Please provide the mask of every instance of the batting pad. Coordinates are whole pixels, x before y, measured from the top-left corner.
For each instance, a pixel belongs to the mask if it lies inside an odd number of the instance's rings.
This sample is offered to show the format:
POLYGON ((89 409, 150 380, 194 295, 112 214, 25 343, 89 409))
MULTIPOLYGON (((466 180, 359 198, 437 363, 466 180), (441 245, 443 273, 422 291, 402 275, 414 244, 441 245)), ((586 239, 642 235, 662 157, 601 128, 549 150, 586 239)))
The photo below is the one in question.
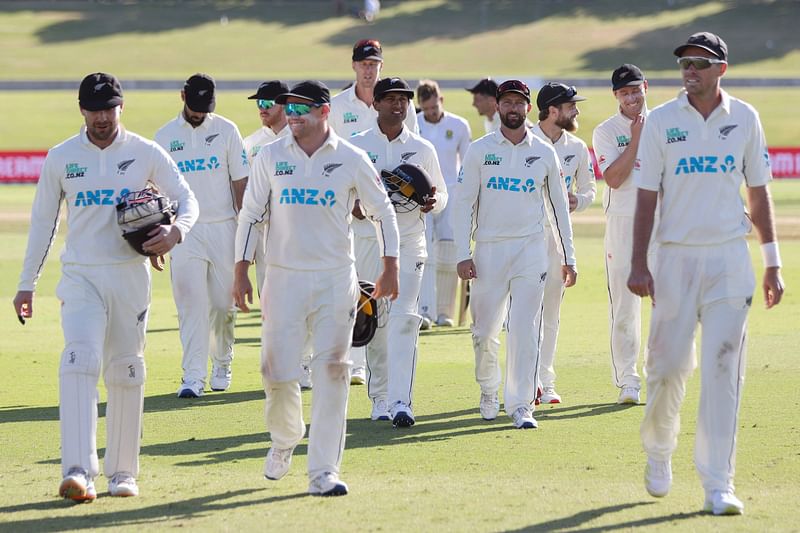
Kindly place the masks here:
POLYGON ((144 385, 146 374, 143 356, 138 355, 118 357, 107 366, 104 377, 107 389, 107 407, 106 411, 107 443, 104 461, 104 473, 109 479, 117 472, 128 472, 134 477, 138 477, 140 443, 142 431, 144 385))
POLYGON ((456 271, 456 247, 453 241, 437 241, 437 248, 436 290, 437 304, 437 314, 443 314, 452 319, 455 318, 456 294, 458 283, 458 277, 456 271))
POLYGON ((86 345, 69 344, 62 353, 60 365, 59 412, 61 435, 62 465, 62 476, 66 476, 70 468, 78 466, 88 471, 90 478, 95 478, 99 473, 99 468, 96 445, 98 392, 97 386, 100 370, 100 354, 93 352, 86 345))

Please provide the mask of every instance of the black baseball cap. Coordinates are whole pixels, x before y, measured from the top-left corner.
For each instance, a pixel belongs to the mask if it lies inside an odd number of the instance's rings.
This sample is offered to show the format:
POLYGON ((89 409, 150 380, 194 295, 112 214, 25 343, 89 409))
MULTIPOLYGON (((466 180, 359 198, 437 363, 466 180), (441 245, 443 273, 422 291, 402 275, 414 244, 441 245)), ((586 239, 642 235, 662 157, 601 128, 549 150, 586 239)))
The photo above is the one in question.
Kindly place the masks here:
POLYGON ((308 80, 299 83, 293 86, 290 91, 279 95, 275 98, 276 104, 285 104, 289 97, 295 97, 308 100, 315 104, 326 104, 330 103, 330 92, 327 86, 320 81, 312 80, 308 80))
POLYGON ((632 64, 623 64, 614 71, 611 78, 612 84, 612 90, 616 91, 617 90, 629 86, 641 85, 646 81, 643 72, 636 66, 632 64))
POLYGON ((374 39, 363 39, 356 43, 353 48, 352 60, 355 61, 374 60, 379 61, 383 61, 382 50, 380 42, 374 39))
POLYGON ((577 95, 577 89, 573 86, 568 86, 564 84, 556 82, 549 82, 541 88, 537 96, 537 106, 540 111, 546 109, 550 106, 557 106, 563 103, 583 101, 587 98, 577 95))
POLYGON ((206 113, 213 112, 215 108, 215 83, 213 78, 206 74, 198 73, 191 76, 185 83, 183 89, 185 97, 185 102, 189 109, 198 113, 206 113))
POLYGON ((496 96, 498 86, 496 82, 490 78, 484 78, 471 87, 465 89, 473 94, 480 94, 490 96, 496 96))
POLYGON ((284 82, 275 80, 276 81, 268 81, 260 84, 255 94, 247 98, 255 101, 255 99, 274 100, 281 94, 288 93, 289 89, 288 85, 284 82))
POLYGON ((685 49, 692 47, 698 47, 708 51, 713 54, 719 59, 727 62, 728 56, 728 49, 727 45, 718 35, 708 32, 699 32, 693 34, 687 39, 686 43, 677 47, 674 51, 674 56, 681 57, 685 49))
POLYGON ((513 80, 508 80, 502 83, 497 87, 496 98, 499 101, 504 94, 513 93, 519 94, 525 98, 528 103, 530 103, 530 90, 526 83, 519 80, 511 79, 513 80))
POLYGON ((378 81, 373 90, 373 97, 375 100, 379 100, 388 93, 394 92, 406 95, 409 99, 413 99, 414 93, 406 81, 397 77, 387 77, 378 81))
POLYGON ((98 72, 86 76, 82 81, 79 88, 79 104, 81 108, 91 111, 99 111, 115 107, 123 103, 123 93, 120 83, 116 77, 110 74, 98 72))

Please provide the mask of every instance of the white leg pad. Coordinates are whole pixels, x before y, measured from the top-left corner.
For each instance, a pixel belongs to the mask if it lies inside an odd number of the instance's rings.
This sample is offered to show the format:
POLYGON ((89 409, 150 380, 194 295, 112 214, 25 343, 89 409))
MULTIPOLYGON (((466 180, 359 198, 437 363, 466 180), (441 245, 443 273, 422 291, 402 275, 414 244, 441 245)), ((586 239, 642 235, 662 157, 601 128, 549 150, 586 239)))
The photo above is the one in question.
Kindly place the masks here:
POLYGON ((458 283, 458 277, 456 271, 456 248, 453 241, 438 241, 436 253, 437 257, 436 270, 436 281, 437 315, 443 314, 452 319, 455 317, 456 298, 456 294, 458 283))
POLYGON ((83 345, 73 344, 67 346, 61 357, 59 377, 59 414, 61 434, 62 466, 62 476, 66 476, 70 469, 77 466, 86 470, 92 479, 99 474, 99 467, 96 444, 98 391, 97 387, 100 371, 100 355, 83 345))
POLYGON ((137 477, 139 469, 139 456, 142 428, 144 388, 146 374, 143 356, 139 355, 117 357, 109 363, 104 373, 108 399, 106 412, 107 442, 104 460, 104 474, 110 479, 116 472, 129 472, 133 477, 137 477))

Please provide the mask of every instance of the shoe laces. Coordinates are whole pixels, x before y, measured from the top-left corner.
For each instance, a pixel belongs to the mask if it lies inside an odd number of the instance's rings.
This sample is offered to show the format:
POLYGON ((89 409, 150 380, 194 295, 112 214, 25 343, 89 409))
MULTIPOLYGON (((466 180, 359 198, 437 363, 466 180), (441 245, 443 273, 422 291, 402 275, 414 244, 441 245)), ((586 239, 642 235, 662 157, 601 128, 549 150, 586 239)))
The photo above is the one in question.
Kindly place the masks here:
POLYGON ((514 420, 516 421, 527 418, 532 418, 532 411, 524 406, 521 406, 514 411, 513 416, 514 420))
POLYGON ((118 472, 112 476, 112 483, 117 485, 128 484, 135 484, 135 479, 130 473, 124 472, 118 472))
POLYGON ((650 473, 655 476, 661 478, 665 478, 671 476, 671 466, 669 461, 664 461, 649 459, 648 464, 650 473))
POLYGON ((292 458, 293 449, 291 448, 286 449, 272 448, 272 459, 279 462, 284 463, 288 462, 292 458))
POLYGON ((495 402, 497 401, 497 397, 496 393, 481 393, 481 397, 480 402, 482 404, 488 404, 494 406, 495 402))
POLYGON ((388 411, 387 401, 383 399, 377 399, 374 404, 374 410, 377 411, 384 412, 388 411))
POLYGON ((544 387, 543 390, 543 395, 554 395, 555 393, 555 388, 553 387, 544 387))
POLYGON ((79 476, 84 478, 87 482, 90 481, 87 471, 81 467, 73 467, 68 470, 67 477, 77 477, 79 476))

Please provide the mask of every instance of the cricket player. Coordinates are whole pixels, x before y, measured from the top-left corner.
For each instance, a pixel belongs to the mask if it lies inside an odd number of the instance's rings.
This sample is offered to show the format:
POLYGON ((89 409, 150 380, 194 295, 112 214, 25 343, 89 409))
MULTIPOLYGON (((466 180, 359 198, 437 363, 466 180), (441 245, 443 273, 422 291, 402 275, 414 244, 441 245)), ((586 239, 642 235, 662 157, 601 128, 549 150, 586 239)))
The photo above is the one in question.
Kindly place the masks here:
POLYGON ((66 205, 68 230, 61 257, 62 276, 55 293, 61 302, 62 326, 65 344, 59 371, 59 416, 61 432, 61 462, 63 479, 58 494, 73 501, 91 501, 97 497, 93 481, 99 474, 96 440, 98 395, 97 383, 102 371, 107 390, 106 428, 107 440, 104 467, 111 496, 137 496, 139 491, 137 483, 145 379, 144 346, 150 296, 150 272, 146 259, 125 242, 117 222, 116 204, 123 195, 154 185, 178 205, 177 217, 172 225, 161 225, 144 244, 144 250, 162 256, 187 237, 198 214, 196 199, 171 159, 158 145, 124 129, 120 122, 124 95, 119 81, 111 74, 97 73, 86 76, 79 87, 79 106, 85 122, 79 133, 50 150, 43 166, 32 209, 29 238, 14 307, 22 323, 33 316, 34 291, 59 225, 62 202, 66 205))
POLYGON ((173 294, 178 314, 180 336, 183 350, 182 365, 183 376, 177 394, 178 398, 196 398, 203 395, 206 383, 208 358, 212 359, 212 371, 209 386, 214 391, 225 391, 231 385, 235 318, 232 298, 234 238, 236 230, 236 216, 241 204, 249 172, 249 165, 239 130, 234 123, 215 113, 215 82, 210 75, 198 73, 188 78, 181 92, 183 106, 179 115, 156 132, 155 141, 168 151, 196 195, 200 210, 199 218, 190 236, 171 251, 171 272, 173 294))
MULTIPOLYGON (((557 82, 551 82, 543 86, 537 95, 538 123, 532 127, 532 132, 541 139, 552 144, 555 149, 562 167, 568 198, 570 212, 584 211, 594 200, 596 193, 595 177, 590 155, 586 144, 574 134, 578 128, 577 118, 579 114, 577 103, 586 99, 579 95, 576 89, 557 82)), ((549 263, 542 305, 539 374, 542 392, 539 402, 549 404, 561 404, 561 396, 556 392, 554 362, 559 328, 560 310, 565 288, 560 274, 563 259, 560 254, 560 247, 554 239, 554 235, 548 226, 545 230, 549 263)))
POLYGON ((459 277, 466 280, 473 280, 470 305, 473 319, 472 331, 476 365, 476 379, 481 388, 480 411, 482 418, 492 421, 499 413, 498 389, 502 378, 498 359, 499 333, 508 309, 507 359, 504 397, 506 410, 517 429, 537 428, 532 411, 536 388, 539 351, 539 332, 531 328, 540 312, 548 266, 547 244, 544 234, 546 212, 564 261, 560 275, 566 287, 574 286, 577 276, 566 187, 557 153, 550 142, 544 142, 526 127, 525 120, 531 108, 529 87, 519 80, 509 80, 499 85, 497 93, 497 110, 502 124, 500 129, 473 142, 468 149, 454 195, 454 225, 459 277), (474 252, 470 248, 470 240, 475 240, 474 252))
POLYGON ((259 153, 254 162, 251 184, 247 190, 237 232, 234 295, 238 307, 246 312, 253 295, 247 272, 262 230, 267 232, 267 270, 261 305, 263 319, 261 370, 266 394, 265 419, 273 441, 265 462, 265 477, 276 480, 288 473, 294 448, 305 435, 299 378, 301 373, 300 362, 309 338, 312 343, 314 385, 311 409, 312 421, 308 445, 309 494, 321 496, 346 495, 348 486, 338 478, 345 440, 349 374, 349 349, 359 293, 349 229, 354 200, 358 196, 375 223, 384 269, 376 280, 374 297, 397 298, 399 238, 395 213, 377 173, 364 152, 345 142, 329 128, 330 97, 328 88, 316 80, 297 83, 289 93, 278 96, 275 102, 284 105, 292 135, 278 140, 259 153))
MULTIPOLYGON (((354 44, 352 55, 352 68, 357 77, 351 87, 333 97, 331 105, 330 125, 339 136, 348 139, 352 136, 375 126, 377 113, 373 106, 373 90, 379 79, 383 64, 382 48, 379 41, 372 39, 363 39, 354 44)), ((352 225, 354 236, 354 244, 357 263, 356 268, 361 278, 367 278, 358 267, 362 264, 379 264, 374 228, 368 221, 360 219, 358 210, 352 225)), ((353 362, 351 380, 353 385, 364 385, 366 381, 366 348, 352 348, 351 358, 353 362)), ((412 111, 404 117, 404 121, 409 130, 418 133, 417 115, 412 111)))
POLYGON ((473 86, 465 89, 473 95, 473 100, 472 104, 477 110, 479 115, 484 117, 484 128, 486 134, 490 133, 499 129, 501 124, 497 110, 497 103, 496 99, 497 89, 497 83, 490 78, 483 78, 473 86))
MULTIPOLYGON (((642 131, 648 112, 646 102, 647 82, 642 71, 635 65, 623 64, 612 72, 612 90, 619 107, 616 114, 597 126, 593 133, 593 145, 599 167, 606 185, 603 200, 606 222, 604 243, 607 280, 612 382, 620 390, 617 401, 621 404, 638 404, 641 400, 641 379, 637 369, 641 340, 641 298, 627 290, 627 280, 630 273, 630 258, 637 190, 633 180, 633 170, 642 131)), ((651 244, 649 251, 652 265, 657 246, 651 244)))
POLYGON ((275 99, 278 95, 286 93, 290 90, 285 82, 277 80, 270 80, 260 84, 255 94, 248 97, 249 101, 255 99, 262 127, 243 139, 243 143, 247 154, 248 160, 251 164, 261 147, 275 140, 279 137, 290 134, 287 119, 282 105, 276 104, 275 99))
POLYGON ((646 368, 648 399, 640 434, 648 459, 644 477, 647 491, 658 498, 669 493, 672 478, 671 456, 677 446, 681 406, 687 382, 696 365, 694 341, 698 323, 701 327, 701 385, 695 447, 695 464, 705 491, 704 511, 716 514, 742 514, 744 505, 734 494, 736 435, 744 379, 746 323, 756 285, 745 236, 755 226, 764 259, 763 293, 768 310, 780 302, 784 287, 768 183, 771 179, 766 140, 756 109, 722 90, 719 84, 728 66, 728 46, 718 35, 700 31, 675 49, 684 85, 676 98, 654 109, 647 118, 641 137, 635 170, 635 183, 638 188, 629 289, 640 297, 650 296, 653 301, 646 368), (657 201, 661 216, 655 239, 660 243, 654 276, 650 273, 647 255, 657 201), (739 192, 745 184, 747 211, 739 192))
MULTIPOLYGON (((383 78, 375 85, 373 106, 378 113, 376 127, 349 138, 353 144, 367 152, 372 163, 380 170, 391 170, 403 163, 417 165, 425 170, 433 183, 432 192, 425 205, 411 211, 398 210, 397 219, 400 235, 400 291, 398 299, 391 306, 386 327, 379 328, 373 339, 367 346, 367 382, 368 394, 373 404, 371 419, 376 420, 392 420, 395 427, 411 427, 415 422, 412 406, 418 348, 417 344, 421 318, 418 312, 418 299, 427 255, 424 220, 426 212, 441 212, 447 204, 447 190, 434 146, 404 125, 404 120, 414 93, 406 82, 400 78, 383 78)), ((372 281, 378 273, 379 263, 376 250, 356 258, 360 278, 372 281)))
MULTIPOLYGON (((427 215, 426 235, 428 258, 423 276, 420 298, 420 310, 423 320, 434 320, 438 326, 453 326, 455 317, 456 295, 458 280, 456 269, 456 256, 451 217, 451 209, 449 204, 440 212, 427 215)), ((417 100, 422 110, 418 115, 418 122, 421 136, 432 143, 436 151, 448 191, 454 187, 463 158, 471 141, 471 132, 467 120, 444 109, 444 98, 437 83, 432 80, 421 80, 417 88, 417 100)))

